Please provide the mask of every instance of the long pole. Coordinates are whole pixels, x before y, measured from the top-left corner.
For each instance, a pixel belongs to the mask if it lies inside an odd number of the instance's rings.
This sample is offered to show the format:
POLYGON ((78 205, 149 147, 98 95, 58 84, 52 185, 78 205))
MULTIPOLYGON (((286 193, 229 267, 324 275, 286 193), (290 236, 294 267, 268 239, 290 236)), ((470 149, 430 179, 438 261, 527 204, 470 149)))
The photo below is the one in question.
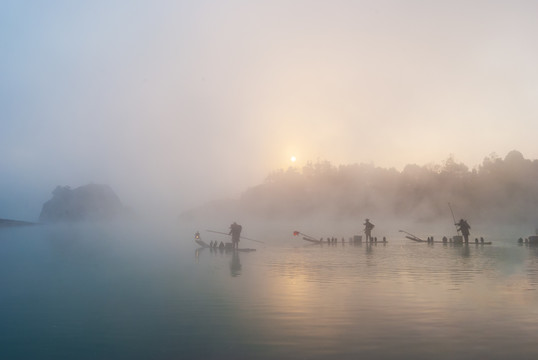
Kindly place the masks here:
POLYGON ((453 218, 454 224, 456 227, 457 233, 459 236, 459 230, 456 224, 455 216, 454 215, 450 202, 448 204, 449 207, 453 218))
MULTIPOLYGON (((257 240, 242 236, 239 237, 242 239, 244 239, 260 243, 264 244, 264 242, 262 241, 257 240)), ((223 232, 211 230, 207 230, 205 231, 210 232, 225 235, 229 235, 231 234, 223 232)))

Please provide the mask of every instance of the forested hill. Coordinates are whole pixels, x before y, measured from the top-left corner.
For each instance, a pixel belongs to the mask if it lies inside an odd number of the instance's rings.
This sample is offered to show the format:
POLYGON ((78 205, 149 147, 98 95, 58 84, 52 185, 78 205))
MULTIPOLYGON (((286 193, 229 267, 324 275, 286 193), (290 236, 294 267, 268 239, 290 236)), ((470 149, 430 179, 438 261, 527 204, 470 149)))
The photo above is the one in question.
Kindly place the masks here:
POLYGON ((447 159, 443 164, 422 166, 408 165, 401 171, 376 167, 370 164, 359 164, 334 166, 327 162, 310 163, 301 169, 292 168, 272 173, 263 184, 249 189, 239 199, 239 208, 252 214, 277 218, 303 216, 319 212, 340 217, 355 218, 359 216, 389 215, 426 221, 447 217, 448 203, 452 204, 457 216, 469 217, 475 220, 506 220, 525 223, 538 221, 538 160, 527 160, 519 151, 512 151, 503 159, 493 155, 485 158, 480 166, 471 170, 464 164, 455 162, 453 158, 447 159))
POLYGON ((211 209, 214 214, 225 210, 262 218, 279 219, 305 218, 316 215, 337 219, 355 219, 363 217, 387 217, 423 221, 451 218, 448 202, 452 204, 456 217, 462 217, 477 221, 501 221, 516 224, 538 225, 538 160, 525 159, 519 151, 511 151, 504 159, 493 155, 485 158, 480 166, 470 170, 466 165, 449 158, 441 164, 424 166, 408 165, 401 171, 376 167, 370 164, 359 164, 335 166, 328 162, 309 163, 301 169, 295 168, 277 171, 269 175, 264 183, 246 190, 236 203, 227 202, 225 207, 211 209))

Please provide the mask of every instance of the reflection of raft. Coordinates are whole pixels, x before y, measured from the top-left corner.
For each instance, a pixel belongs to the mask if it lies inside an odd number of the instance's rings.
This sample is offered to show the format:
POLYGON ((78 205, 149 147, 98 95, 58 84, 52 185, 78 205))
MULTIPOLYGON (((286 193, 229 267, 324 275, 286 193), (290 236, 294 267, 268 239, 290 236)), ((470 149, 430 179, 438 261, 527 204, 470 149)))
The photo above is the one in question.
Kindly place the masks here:
POLYGON ((213 251, 230 252, 251 252, 256 251, 256 249, 248 248, 240 248, 224 247, 220 248, 218 247, 209 248, 213 251))

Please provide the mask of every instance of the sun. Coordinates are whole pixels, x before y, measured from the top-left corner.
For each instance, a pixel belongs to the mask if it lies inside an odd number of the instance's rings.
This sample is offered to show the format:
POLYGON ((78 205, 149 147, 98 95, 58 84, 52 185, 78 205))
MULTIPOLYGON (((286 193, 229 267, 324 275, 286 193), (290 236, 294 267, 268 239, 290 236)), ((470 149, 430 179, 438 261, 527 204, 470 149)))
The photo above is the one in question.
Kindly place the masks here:
POLYGON ((297 161, 295 160, 297 160, 295 156, 291 156, 290 161, 293 163, 297 161))

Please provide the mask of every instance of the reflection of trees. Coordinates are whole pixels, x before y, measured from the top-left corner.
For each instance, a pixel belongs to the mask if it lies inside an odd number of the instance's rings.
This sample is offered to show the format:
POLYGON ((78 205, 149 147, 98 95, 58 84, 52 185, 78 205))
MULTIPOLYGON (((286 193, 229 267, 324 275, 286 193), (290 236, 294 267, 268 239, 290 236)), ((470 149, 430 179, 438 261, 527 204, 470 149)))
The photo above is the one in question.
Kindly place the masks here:
POLYGON ((424 166, 408 165, 401 171, 376 167, 371 164, 355 164, 336 167, 326 161, 309 163, 301 169, 291 168, 271 173, 263 184, 247 190, 240 200, 240 208, 251 213, 272 217, 297 217, 323 211, 339 216, 355 217, 365 213, 374 215, 379 213, 425 220, 446 216, 448 202, 457 204, 458 214, 473 216, 473 220, 494 219, 534 223, 538 207, 538 160, 526 160, 520 152, 512 151, 503 160, 493 154, 485 158, 480 166, 472 170, 450 157, 440 165, 432 164, 424 166))

